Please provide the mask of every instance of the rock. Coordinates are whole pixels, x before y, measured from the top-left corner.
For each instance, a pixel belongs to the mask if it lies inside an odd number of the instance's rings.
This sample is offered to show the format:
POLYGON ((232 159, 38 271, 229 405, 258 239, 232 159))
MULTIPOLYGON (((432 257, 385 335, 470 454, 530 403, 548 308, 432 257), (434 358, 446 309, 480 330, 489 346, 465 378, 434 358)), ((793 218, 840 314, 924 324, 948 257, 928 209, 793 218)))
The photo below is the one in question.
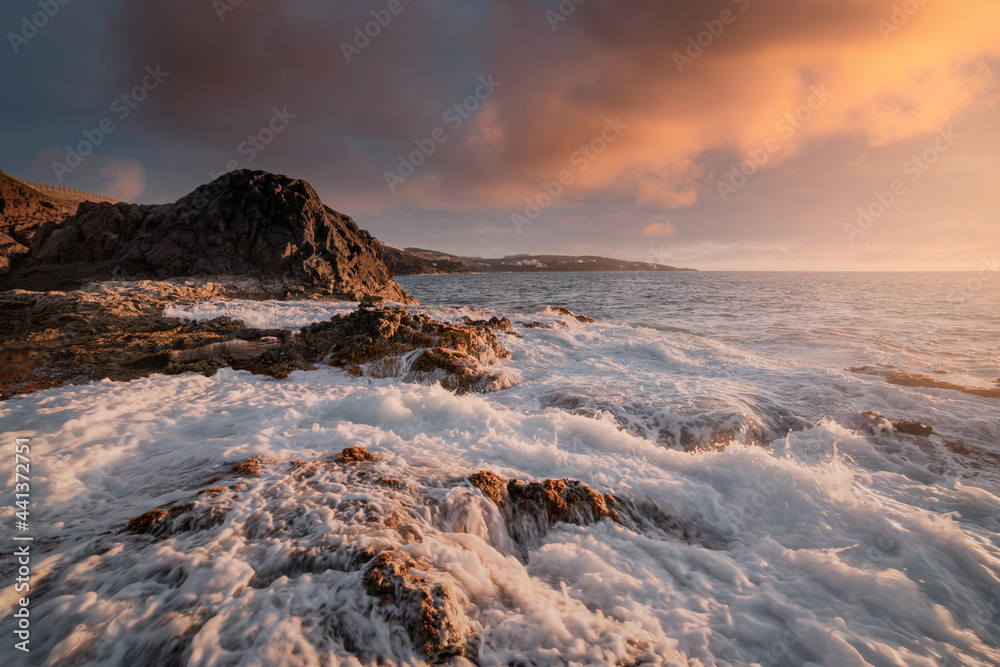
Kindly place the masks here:
POLYGON ((917 436, 930 436, 933 432, 933 428, 924 424, 918 420, 900 420, 892 422, 893 428, 901 433, 917 436))
POLYGON ((0 398, 51 387, 66 382, 84 382, 103 379, 130 380, 164 370, 169 363, 169 351, 195 348, 235 338, 243 328, 239 322, 225 318, 202 323, 182 323, 162 316, 163 310, 170 302, 207 300, 223 294, 221 286, 205 282, 192 286, 151 282, 124 282, 85 285, 82 289, 70 292, 30 292, 19 290, 0 292, 0 346, 8 360, 0 359, 0 398))
POLYGON ((447 582, 433 583, 411 572, 416 563, 404 552, 397 549, 387 549, 374 557, 366 568, 362 581, 366 592, 378 600, 382 612, 405 627, 417 651, 432 662, 440 662, 453 657, 464 657, 472 655, 472 633, 468 619, 463 611, 451 586, 447 582))
POLYGON ((245 477, 260 477, 263 473, 264 464, 272 464, 277 462, 266 457, 255 456, 232 466, 231 473, 245 477))
MULTIPOLYGON (((400 377, 406 380, 419 382, 440 381, 447 389, 460 392, 477 391, 492 391, 511 386, 514 380, 502 373, 490 371, 486 367, 512 355, 499 341, 493 325, 459 325, 440 322, 422 314, 411 314, 400 307, 375 309, 363 309, 303 328, 299 336, 289 342, 282 354, 270 358, 294 361, 301 359, 313 363, 328 357, 329 364, 346 368, 354 374, 375 377, 400 377)), ((502 321, 495 326, 503 327, 502 321)))
POLYGON ((550 308, 552 312, 565 316, 571 317, 582 323, 594 323, 595 320, 584 315, 575 314, 567 308, 560 306, 550 308))
POLYGON ((470 482, 497 505, 505 519, 511 537, 518 543, 530 544, 546 534, 549 528, 561 522, 579 525, 588 525, 606 518, 622 524, 622 519, 616 509, 620 502, 613 496, 596 491, 582 482, 566 479, 547 479, 541 482, 525 482, 515 479, 505 480, 491 471, 480 471, 468 477, 470 482))
POLYGON ((352 300, 367 298, 414 303, 414 299, 393 282, 383 260, 382 245, 367 232, 359 229, 352 219, 325 206, 309 183, 261 171, 239 170, 222 176, 172 204, 152 205, 82 203, 75 215, 58 224, 50 221, 41 227, 31 245, 31 257, 6 279, 6 288, 32 286, 52 289, 78 285, 81 281, 105 279, 161 279, 194 276, 249 276, 280 281, 282 296, 299 291, 352 300))
POLYGON ((161 539, 178 532, 192 532, 210 529, 223 523, 229 505, 215 504, 211 500, 216 494, 205 496, 208 503, 190 502, 180 505, 171 504, 149 511, 129 521, 123 531, 135 534, 146 535, 161 539))
POLYGON ((379 459, 362 447, 358 446, 351 446, 346 448, 335 458, 335 462, 339 464, 345 464, 361 462, 373 462, 379 459))
POLYGON ((226 367, 282 379, 295 370, 311 370, 324 360, 360 376, 393 377, 415 382, 439 382, 452 392, 493 391, 514 385, 514 377, 488 367, 511 354, 500 342, 496 332, 510 325, 508 320, 491 320, 481 324, 449 324, 397 308, 364 308, 296 332, 248 330, 240 321, 224 318, 198 323, 163 317, 163 310, 168 304, 208 300, 228 293, 219 283, 187 280, 192 285, 153 281, 92 283, 71 292, 30 292, 19 290, 0 292, 0 399, 70 382, 84 382, 103 379, 129 380, 160 372, 171 374, 197 372, 209 376, 226 367))
POLYGON ((30 246, 38 230, 44 223, 61 221, 76 211, 75 205, 44 195, 21 181, 0 171, 0 275, 7 273, 22 260, 28 256, 30 246))
POLYGON ((971 387, 941 380, 928 376, 911 372, 895 372, 887 374, 886 381, 890 384, 907 387, 914 387, 955 390, 964 393, 983 397, 1000 399, 1000 388, 991 389, 971 387))

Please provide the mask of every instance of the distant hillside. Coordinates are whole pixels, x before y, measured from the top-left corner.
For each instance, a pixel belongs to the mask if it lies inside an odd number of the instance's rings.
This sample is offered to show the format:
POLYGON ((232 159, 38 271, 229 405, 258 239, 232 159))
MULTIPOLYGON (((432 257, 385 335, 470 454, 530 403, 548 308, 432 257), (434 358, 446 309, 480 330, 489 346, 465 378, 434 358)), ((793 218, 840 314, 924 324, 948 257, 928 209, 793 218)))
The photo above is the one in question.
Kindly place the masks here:
POLYGON ((397 275, 408 275, 450 273, 562 272, 654 272, 695 271, 695 269, 680 268, 647 262, 609 258, 600 256, 578 256, 531 254, 521 254, 498 258, 463 257, 444 252, 412 247, 401 249, 387 246, 386 260, 388 264, 392 256, 390 268, 397 275))
POLYGON ((436 259, 430 260, 398 247, 383 243, 383 258, 390 271, 395 275, 416 275, 458 273, 466 273, 470 272, 462 263, 445 259, 436 259))

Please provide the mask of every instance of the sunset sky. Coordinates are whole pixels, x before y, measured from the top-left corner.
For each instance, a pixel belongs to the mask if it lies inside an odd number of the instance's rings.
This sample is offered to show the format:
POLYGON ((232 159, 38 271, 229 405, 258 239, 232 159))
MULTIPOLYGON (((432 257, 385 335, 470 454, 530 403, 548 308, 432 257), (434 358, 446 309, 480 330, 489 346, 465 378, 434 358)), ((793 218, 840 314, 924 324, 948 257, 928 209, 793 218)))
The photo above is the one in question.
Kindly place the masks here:
POLYGON ((605 255, 707 269, 816 270, 1000 270, 1000 117, 997 104, 1000 57, 1000 3, 995 0, 714 0, 709 2, 572 0, 377 0, 373 2, 182 0, 163 2, 9 0, 0 11, 3 33, 0 168, 17 177, 149 204, 172 201, 230 168, 265 169, 308 180, 326 201, 386 242, 488 257, 520 252, 605 255), (66 149, 89 141, 99 144, 73 168, 66 149))

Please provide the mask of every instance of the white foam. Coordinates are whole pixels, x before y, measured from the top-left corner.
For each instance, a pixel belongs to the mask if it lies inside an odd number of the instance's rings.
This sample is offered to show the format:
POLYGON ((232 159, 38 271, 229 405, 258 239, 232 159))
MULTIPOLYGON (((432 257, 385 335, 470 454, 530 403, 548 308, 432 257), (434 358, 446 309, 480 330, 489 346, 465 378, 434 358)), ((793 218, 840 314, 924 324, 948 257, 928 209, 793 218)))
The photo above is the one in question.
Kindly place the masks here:
MULTIPOLYGON (((616 423, 554 410, 512 410, 485 396, 455 396, 439 388, 356 379, 332 369, 294 374, 283 383, 225 370, 210 378, 194 375, 61 388, 5 402, 0 409, 5 431, 33 437, 37 539, 55 547, 37 562, 36 576, 51 575, 52 589, 35 600, 37 651, 52 665, 90 655, 81 664, 118 664, 128 655, 152 661, 180 636, 190 637, 190 664, 338 664, 363 639, 363 659, 418 664, 359 587, 359 574, 335 569, 276 579, 264 588, 251 586, 254 574, 280 567, 292 550, 328 544, 357 530, 343 500, 290 483, 282 472, 251 481, 220 527, 176 535, 154 544, 119 531, 128 519, 167 502, 189 498, 213 476, 247 455, 310 459, 359 444, 385 458, 378 469, 405 482, 414 495, 365 490, 359 499, 383 512, 425 505, 424 492, 436 495, 438 511, 407 514, 423 541, 398 545, 455 588, 479 638, 481 664, 503 664, 520 657, 534 664, 607 664, 640 658, 648 664, 919 665, 957 659, 984 666, 1000 660, 995 609, 1000 598, 1000 549, 996 534, 957 515, 963 509, 989 518, 1000 515, 1000 498, 983 487, 916 484, 903 475, 856 463, 854 457, 875 457, 868 439, 824 421, 771 449, 733 447, 697 454, 675 452, 620 430, 616 423), (526 480, 568 476, 627 498, 654 504, 691 530, 692 541, 657 533, 637 533, 607 522, 587 527, 557 525, 522 564, 504 540, 490 533, 489 504, 467 486, 451 481, 483 467, 526 480), (295 537, 272 531, 296 520, 295 537)), ((11 587, 2 597, 4 617, 15 602, 11 587)), ((13 509, 4 507, 0 519, 11 522, 13 509)))
MULTIPOLYGON (((289 568, 292 553, 309 550, 332 559, 346 543, 394 544, 422 564, 422 575, 451 586, 478 639, 478 664, 589 664, 899 666, 1000 664, 1000 487, 996 469, 945 448, 942 437, 920 440, 890 432, 858 433, 858 412, 872 409, 896 418, 922 418, 941 434, 984 452, 996 452, 1000 433, 991 399, 892 386, 877 378, 774 360, 704 338, 604 322, 587 325, 549 311, 496 313, 478 309, 416 308, 450 322, 499 314, 549 325, 502 338, 522 383, 497 394, 455 396, 444 389, 348 375, 332 368, 296 373, 281 382, 225 369, 210 379, 194 374, 52 389, 0 403, 2 430, 32 438, 33 518, 39 547, 33 576, 51 583, 33 599, 34 664, 157 664, 176 645, 191 665, 423 664, 405 644, 398 622, 378 611, 351 567, 289 568), (503 530, 497 509, 462 479, 481 468, 526 480, 569 477, 661 513, 688 531, 632 530, 608 521, 585 527, 558 524, 523 555, 503 530), (377 472, 404 482, 403 490, 362 485, 336 477, 312 486, 291 481, 284 462, 232 497, 224 524, 157 541, 120 532, 128 520, 168 502, 189 502, 207 481, 252 454, 287 460, 321 458, 353 444, 381 455, 377 472), (378 533, 357 518, 362 511, 401 516, 406 530, 378 533), (682 435, 715 442, 711 448, 688 453, 671 448, 682 435), (739 444, 765 431, 775 440, 765 448, 739 444), (795 431, 779 432, 787 416, 795 431)), ((199 321, 225 315, 259 328, 297 328, 355 307, 321 302, 213 302, 167 311, 199 321)), ((0 597, 0 634, 10 637, 14 590, 7 586, 0 597)), ((0 519, 11 525, 14 508, 3 506, 0 519)))

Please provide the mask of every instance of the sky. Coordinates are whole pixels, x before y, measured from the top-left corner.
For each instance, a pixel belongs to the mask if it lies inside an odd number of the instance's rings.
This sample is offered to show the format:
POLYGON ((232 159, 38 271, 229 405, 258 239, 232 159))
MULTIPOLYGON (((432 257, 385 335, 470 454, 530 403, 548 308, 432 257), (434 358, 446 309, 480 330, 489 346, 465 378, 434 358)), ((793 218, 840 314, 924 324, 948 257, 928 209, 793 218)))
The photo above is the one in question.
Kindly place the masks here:
POLYGON ((136 203, 171 202, 232 168, 262 169, 308 180, 329 206, 350 216, 384 242, 489 257, 518 253, 596 254, 712 270, 1000 270, 1000 114, 1000 3, 995 0, 631 0, 385 0, 327 3, 316 0, 175 0, 163 2, 104 0, 6 0, 0 10, 0 72, 6 93, 0 107, 0 169, 25 180, 98 193, 136 203))

